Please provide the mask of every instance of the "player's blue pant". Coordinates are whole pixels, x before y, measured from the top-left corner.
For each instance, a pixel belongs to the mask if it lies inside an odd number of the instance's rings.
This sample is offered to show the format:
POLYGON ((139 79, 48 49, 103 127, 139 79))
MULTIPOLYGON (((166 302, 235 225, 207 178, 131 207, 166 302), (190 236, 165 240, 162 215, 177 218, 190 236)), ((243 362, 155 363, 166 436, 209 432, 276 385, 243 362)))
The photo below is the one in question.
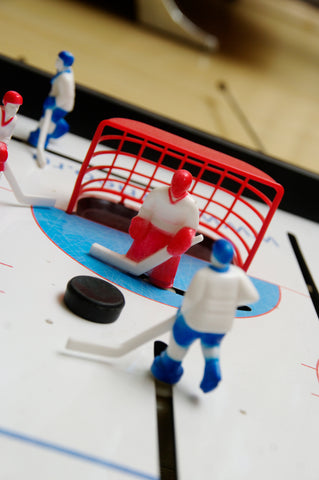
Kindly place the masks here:
POLYGON ((188 326, 182 314, 178 313, 176 320, 173 327, 170 341, 167 350, 157 357, 154 360, 151 370, 154 376, 158 379, 167 383, 173 384, 178 382, 183 373, 182 361, 190 346, 195 340, 200 339, 205 361, 205 369, 203 379, 200 386, 205 393, 215 388, 221 379, 219 363, 219 346, 224 334, 206 333, 197 331, 188 326))
MULTIPOLYGON (((47 135, 45 143, 45 148, 46 148, 51 138, 55 139, 60 137, 69 131, 69 125, 64 118, 68 112, 63 109, 57 107, 52 110, 51 124, 52 123, 56 125, 53 131, 47 135)), ((28 139, 29 143, 35 147, 37 147, 39 139, 40 132, 40 128, 37 128, 35 131, 31 132, 28 139)), ((44 117, 45 110, 43 115, 44 117)))
MULTIPOLYGON (((225 334, 208 333, 197 331, 191 328, 186 322, 183 315, 179 312, 175 321, 172 331, 174 339, 177 345, 185 349, 187 349, 195 340, 200 339, 203 348, 207 348, 209 349, 218 346, 225 334)), ((184 354, 180 359, 181 361, 186 353, 186 350, 184 354)), ((175 355, 172 356, 175 357, 175 355)))

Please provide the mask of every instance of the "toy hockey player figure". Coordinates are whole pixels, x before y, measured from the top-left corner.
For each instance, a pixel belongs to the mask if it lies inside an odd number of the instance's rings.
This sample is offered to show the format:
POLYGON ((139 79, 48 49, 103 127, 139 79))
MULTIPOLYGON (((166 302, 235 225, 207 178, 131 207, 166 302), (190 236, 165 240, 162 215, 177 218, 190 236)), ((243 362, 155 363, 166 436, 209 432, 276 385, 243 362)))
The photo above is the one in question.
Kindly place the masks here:
POLYGON ((205 368, 203 378, 200 387, 206 393, 214 389, 221 379, 219 359, 219 346, 225 334, 230 330, 232 326, 236 308, 243 304, 256 302, 259 297, 256 289, 245 272, 237 266, 231 265, 234 253, 234 249, 230 242, 220 239, 214 244, 211 257, 211 264, 196 273, 184 297, 183 303, 177 314, 167 349, 154 359, 151 369, 152 373, 157 379, 170 384, 174 384, 178 382, 183 373, 182 361, 189 347, 196 339, 200 339, 205 362, 205 368))
POLYGON ((0 108, 1 121, 0 128, 0 172, 4 171, 5 165, 8 155, 7 146, 10 140, 17 121, 16 115, 19 109, 23 102, 23 98, 18 92, 12 91, 7 91, 3 98, 3 104, 0 108))
POLYGON ((48 110, 51 110, 52 114, 48 133, 46 137, 45 146, 46 148, 51 138, 52 140, 60 137, 69 131, 69 126, 64 117, 74 108, 75 90, 74 78, 72 68, 74 57, 70 52, 63 51, 58 54, 56 65, 57 73, 51 80, 51 89, 48 96, 45 101, 43 107, 43 115, 40 121, 39 127, 35 131, 31 132, 28 140, 31 145, 37 147, 41 129, 45 115, 48 110))
POLYGON ((18 93, 14 91, 7 91, 3 98, 3 106, 0 106, 0 115, 1 119, 0 128, 0 177, 3 171, 17 200, 22 204, 38 206, 54 206, 55 202, 55 199, 43 197, 36 195, 24 195, 10 167, 10 164, 5 164, 8 157, 8 152, 7 145, 10 140, 17 121, 16 115, 23 102, 22 96, 18 93))
POLYGON ((192 180, 192 175, 186 170, 178 170, 173 176, 170 187, 160 187, 155 189, 148 194, 137 216, 133 218, 130 225, 129 232, 134 241, 126 254, 129 259, 139 262, 166 246, 168 252, 172 257, 152 270, 150 274, 150 281, 161 288, 168 288, 172 286, 181 256, 191 245, 192 239, 196 232, 199 221, 198 209, 192 197, 188 193, 192 180))

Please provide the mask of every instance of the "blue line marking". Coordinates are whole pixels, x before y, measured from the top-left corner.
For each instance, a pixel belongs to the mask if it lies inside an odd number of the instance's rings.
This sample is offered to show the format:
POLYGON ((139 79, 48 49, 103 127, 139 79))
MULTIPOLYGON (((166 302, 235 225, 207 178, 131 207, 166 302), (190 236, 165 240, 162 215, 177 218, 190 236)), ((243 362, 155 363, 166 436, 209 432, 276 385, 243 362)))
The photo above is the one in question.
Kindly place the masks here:
POLYGON ((102 458, 87 454, 86 453, 71 449, 26 435, 0 427, 0 435, 38 447, 46 449, 56 453, 62 454, 103 467, 119 471, 126 474, 140 479, 151 480, 159 480, 159 478, 109 461, 102 458))

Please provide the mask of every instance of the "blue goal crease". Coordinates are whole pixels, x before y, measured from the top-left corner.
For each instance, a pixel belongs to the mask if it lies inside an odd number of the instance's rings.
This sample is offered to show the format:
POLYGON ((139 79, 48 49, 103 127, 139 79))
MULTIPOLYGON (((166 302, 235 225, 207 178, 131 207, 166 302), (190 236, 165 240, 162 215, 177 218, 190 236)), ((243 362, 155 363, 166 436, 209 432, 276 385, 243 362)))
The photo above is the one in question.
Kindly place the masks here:
MULTIPOLYGON (((33 209, 35 219, 40 227, 52 241, 67 254, 82 265, 104 278, 126 289, 152 300, 177 308, 181 306, 183 297, 173 291, 163 290, 102 262, 89 255, 90 246, 94 243, 98 243, 120 254, 126 253, 132 241, 128 234, 78 216, 68 214, 62 210, 54 208, 38 208, 33 209)), ((280 290, 278 286, 265 281, 252 278, 261 298, 249 310, 236 312, 236 317, 252 317, 264 314, 276 307, 280 299, 280 290)), ((179 290, 186 291, 195 273, 206 265, 206 261, 187 255, 183 255, 175 278, 174 287, 179 290)))

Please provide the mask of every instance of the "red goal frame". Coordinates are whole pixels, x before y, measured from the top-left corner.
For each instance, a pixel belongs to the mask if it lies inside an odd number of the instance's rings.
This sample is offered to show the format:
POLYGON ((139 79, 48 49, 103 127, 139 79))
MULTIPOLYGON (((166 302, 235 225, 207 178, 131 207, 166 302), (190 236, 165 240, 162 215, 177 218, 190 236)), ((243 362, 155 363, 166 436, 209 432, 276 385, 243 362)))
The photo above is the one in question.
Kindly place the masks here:
POLYGON ((237 264, 247 270, 261 242, 284 193, 284 188, 269 176, 252 165, 220 152, 190 141, 152 126, 133 120, 121 118, 113 118, 99 123, 77 178, 67 209, 67 213, 72 213, 78 200, 85 196, 101 196, 115 202, 137 210, 150 190, 158 186, 169 185, 173 173, 180 168, 188 169, 193 174, 193 182, 189 191, 198 204, 200 215, 199 232, 214 239, 222 237, 231 241, 235 248, 237 264))

